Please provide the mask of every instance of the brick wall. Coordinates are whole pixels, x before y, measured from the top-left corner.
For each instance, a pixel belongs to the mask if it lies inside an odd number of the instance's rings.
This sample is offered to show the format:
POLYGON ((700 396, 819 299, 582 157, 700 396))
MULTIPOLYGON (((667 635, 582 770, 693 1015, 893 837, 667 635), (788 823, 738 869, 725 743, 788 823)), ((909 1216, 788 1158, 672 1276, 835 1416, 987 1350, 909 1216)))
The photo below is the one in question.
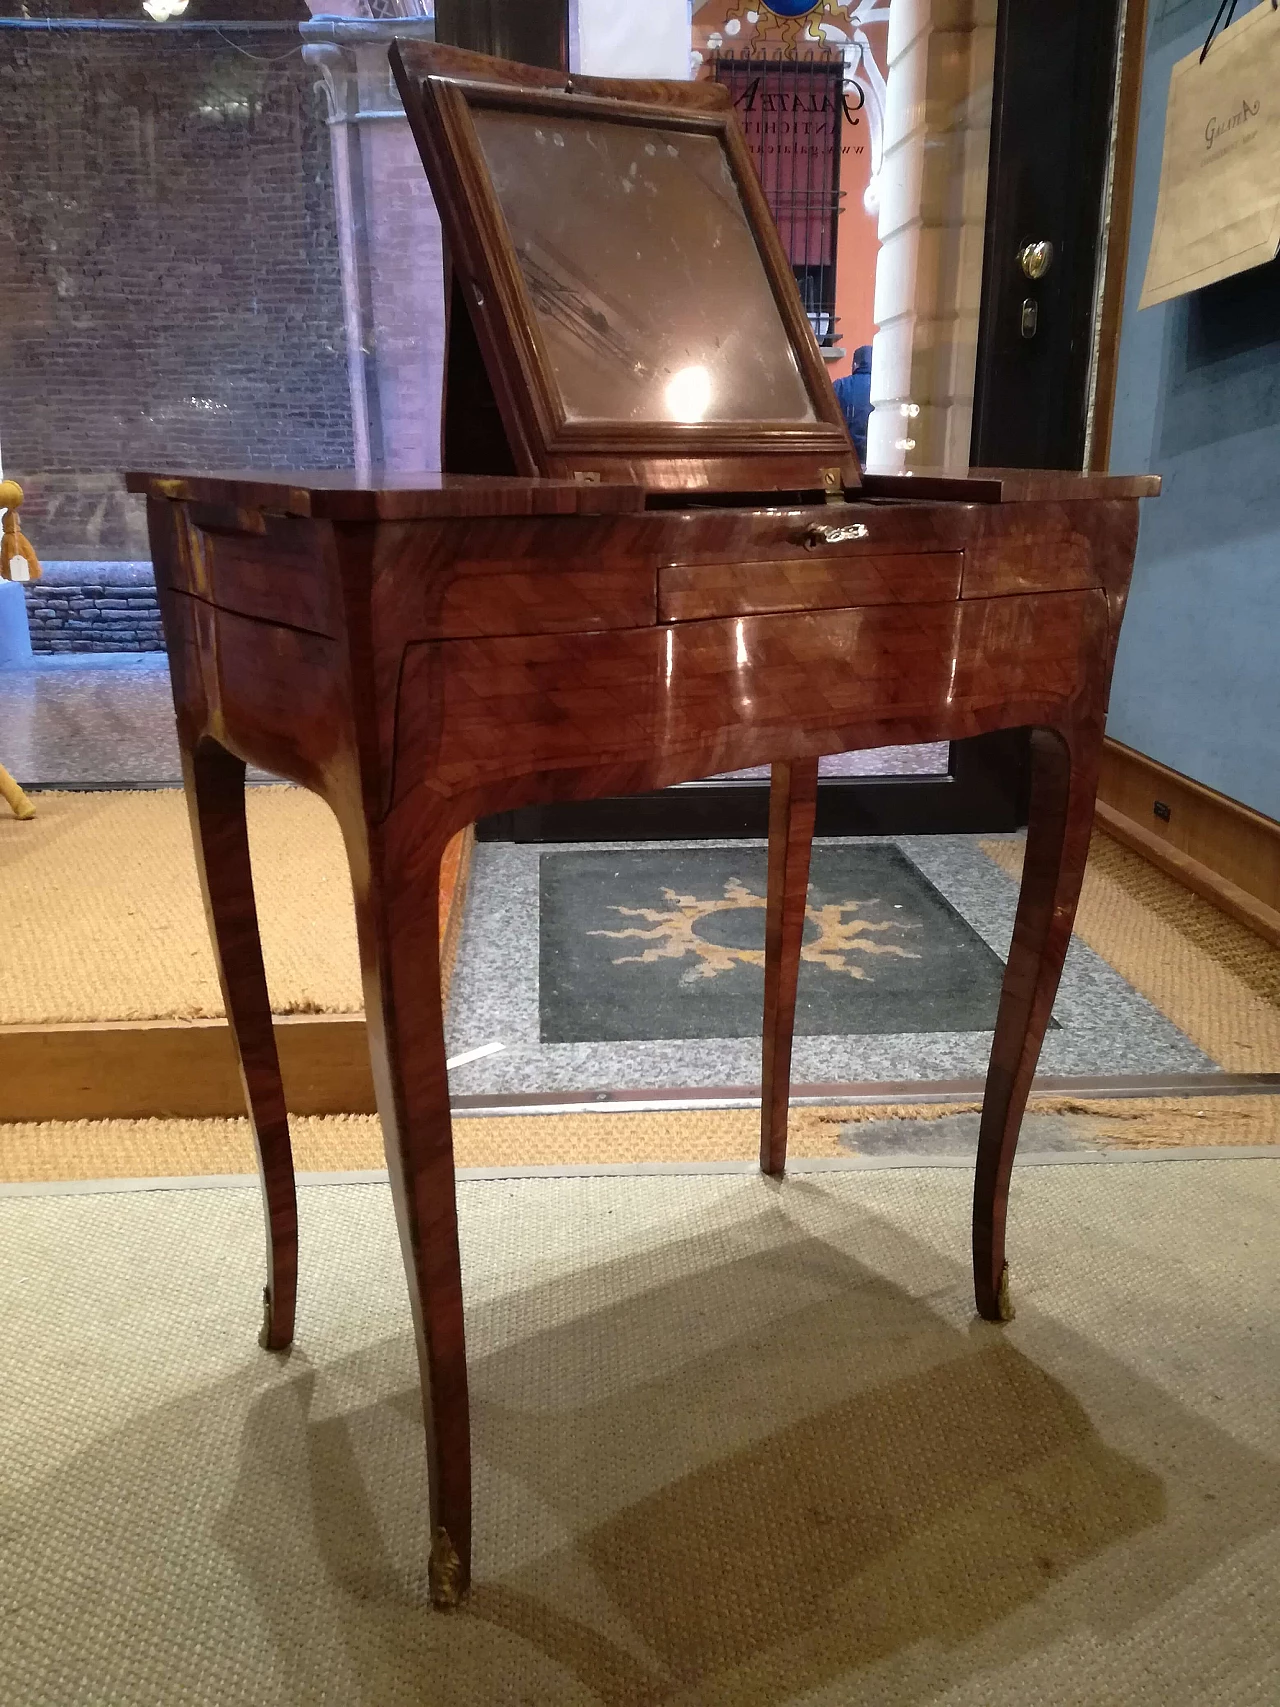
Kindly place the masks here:
POLYGON ((325 101, 291 31, 255 35, 31 33, 0 29, 0 155, 5 161, 0 223, 0 434, 6 470, 30 487, 23 523, 43 558, 137 556, 138 507, 119 497, 114 478, 125 466, 332 467, 351 461, 350 404, 325 101))

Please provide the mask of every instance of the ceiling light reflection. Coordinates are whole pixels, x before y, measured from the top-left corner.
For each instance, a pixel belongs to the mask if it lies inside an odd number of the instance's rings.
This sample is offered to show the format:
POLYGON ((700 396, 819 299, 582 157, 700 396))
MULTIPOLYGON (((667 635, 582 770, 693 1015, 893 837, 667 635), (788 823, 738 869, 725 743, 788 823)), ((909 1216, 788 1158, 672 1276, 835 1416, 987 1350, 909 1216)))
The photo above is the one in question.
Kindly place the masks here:
POLYGON ((704 419, 712 401, 712 377, 705 367, 698 365, 679 370, 666 385, 665 398, 668 416, 673 420, 693 423, 704 419))

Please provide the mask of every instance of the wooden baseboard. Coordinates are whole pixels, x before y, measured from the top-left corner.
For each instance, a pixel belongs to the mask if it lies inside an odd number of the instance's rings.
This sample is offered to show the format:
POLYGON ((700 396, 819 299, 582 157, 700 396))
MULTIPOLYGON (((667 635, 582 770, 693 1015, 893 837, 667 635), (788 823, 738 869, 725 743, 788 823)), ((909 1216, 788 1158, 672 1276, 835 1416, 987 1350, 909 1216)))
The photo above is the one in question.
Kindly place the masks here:
MULTIPOLYGON (((84 1025, 0 1027, 0 1082, 5 1120, 16 1121, 164 1117, 200 1118, 244 1115, 245 1105, 228 1026, 223 1020, 123 1022, 84 1025)), ((275 1029, 287 1106, 293 1114, 372 1113, 375 1103, 363 1015, 276 1016, 275 1029)))
MULTIPOLYGON (((17 1122, 80 1119, 243 1116, 245 1105, 229 1029, 223 1019, 187 1022, 169 1020, 58 1025, 0 1026, 0 1119, 17 1122)), ((295 1114, 373 1113, 376 1107, 363 1013, 276 1016, 274 1024, 287 1108, 295 1114)), ((462 924, 473 839, 469 830, 449 844, 441 874, 441 989, 447 994, 462 924)))
POLYGON ((1280 823, 1114 740, 1105 741, 1098 799, 1164 846, 1196 862, 1273 911, 1280 911, 1280 823))
POLYGON ((1098 826, 1274 945, 1280 946, 1280 824, 1110 739, 1105 745, 1097 815, 1098 826))

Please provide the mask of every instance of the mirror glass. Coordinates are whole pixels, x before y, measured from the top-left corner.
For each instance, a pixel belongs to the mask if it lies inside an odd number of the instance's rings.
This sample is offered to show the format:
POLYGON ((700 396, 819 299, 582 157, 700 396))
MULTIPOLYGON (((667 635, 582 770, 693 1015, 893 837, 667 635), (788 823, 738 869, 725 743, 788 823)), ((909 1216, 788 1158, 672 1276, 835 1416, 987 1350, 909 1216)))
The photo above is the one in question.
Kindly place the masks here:
POLYGON ((568 421, 812 423, 817 418, 748 222, 726 153, 717 135, 592 117, 568 118, 473 107, 474 123, 535 310, 568 421))

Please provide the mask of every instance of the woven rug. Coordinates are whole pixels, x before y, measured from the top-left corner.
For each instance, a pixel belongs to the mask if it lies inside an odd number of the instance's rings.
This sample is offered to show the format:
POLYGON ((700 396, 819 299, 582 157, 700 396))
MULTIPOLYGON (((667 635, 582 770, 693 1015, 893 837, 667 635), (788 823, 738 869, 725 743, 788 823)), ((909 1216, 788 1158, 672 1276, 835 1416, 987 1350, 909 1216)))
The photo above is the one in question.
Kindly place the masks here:
MULTIPOLYGON (((1074 932, 1227 1072, 1280 1072, 1280 951, 1113 839, 1096 832, 1092 840, 1074 932)), ((1021 877, 1023 844, 1020 840, 990 840, 979 845, 1014 878, 1021 877)))
POLYGON ((450 1617, 428 1609, 422 1439, 409 1317, 389 1201, 377 1186, 303 1191, 300 1338, 287 1358, 255 1346, 262 1253, 257 1192, 204 1190, 0 1201, 0 1312, 6 1343, 0 1412, 0 1694, 22 1707, 320 1707, 593 1707, 918 1707, 1244 1707, 1280 1699, 1280 1504, 1279 1169, 1244 1162, 1029 1170, 1015 1185, 1011 1221, 1016 1320, 1004 1329, 974 1322, 967 1264, 968 1183, 959 1173, 902 1171, 790 1181, 684 1178, 468 1183, 460 1189, 476 1462, 476 1587, 469 1608, 450 1617))
MULTIPOLYGON (((759 1113, 753 1110, 687 1110, 454 1118, 454 1154, 459 1168, 598 1167, 749 1161, 759 1154, 759 1113)), ((247 1119, 165 1120, 156 1119, 0 1124, 0 1183, 31 1184, 65 1181, 240 1175, 255 1172, 256 1163, 247 1119)), ((1024 1123, 1018 1154, 1221 1148, 1280 1145, 1280 1096, 1091 1100, 1054 1097, 1033 1099, 1024 1123)), ((978 1103, 793 1108, 789 1128, 789 1155, 794 1159, 973 1157, 976 1148, 978 1103)), ((296 1169, 301 1173, 337 1173, 381 1169, 385 1163, 380 1123, 375 1116, 294 1117, 291 1126, 296 1169)))
MULTIPOLYGON (((0 1025, 222 1017, 223 1009, 197 880, 185 796, 170 790, 87 793, 41 792, 35 819, 22 823, 0 814, 0 939, 12 949, 0 958, 0 1025)), ((350 878, 338 822, 322 800, 300 787, 254 787, 247 791, 247 817, 264 960, 274 1013, 359 1013, 363 1000, 350 878)), ((451 843, 442 871, 441 916, 453 926, 444 943, 446 972, 462 919, 452 905, 455 884, 464 892, 470 834, 451 843)))
MULTIPOLYGON (((647 848, 564 850, 542 854, 539 863, 539 1040, 556 1043, 758 1038, 763 1008, 767 849, 763 846, 696 847, 662 845, 647 848)), ((999 998, 1004 963, 896 844, 818 842, 812 851, 795 1018, 795 1036, 989 1031, 999 998)))

